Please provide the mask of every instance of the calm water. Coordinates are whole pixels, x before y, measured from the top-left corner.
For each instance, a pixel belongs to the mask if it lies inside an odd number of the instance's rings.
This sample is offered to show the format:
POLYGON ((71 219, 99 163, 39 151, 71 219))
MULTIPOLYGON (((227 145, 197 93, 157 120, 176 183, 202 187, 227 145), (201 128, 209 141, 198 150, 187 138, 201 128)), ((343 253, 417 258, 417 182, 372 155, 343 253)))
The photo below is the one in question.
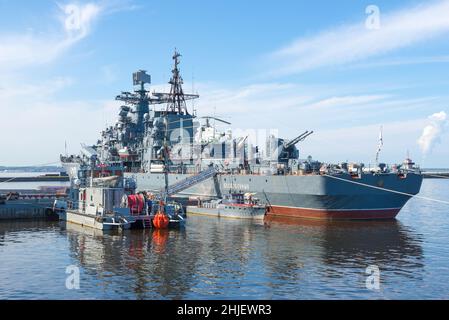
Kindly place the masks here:
MULTIPOLYGON (((299 221, 274 221, 264 224, 203 217, 190 217, 184 231, 132 231, 121 233, 106 233, 71 225, 61 225, 57 222, 0 222, 0 299, 208 299, 344 299, 449 299, 449 206, 413 198, 403 210, 396 221, 327 223, 299 221), (368 290, 365 285, 366 277, 365 270, 368 265, 377 265, 380 269, 380 290, 368 290), (80 267, 80 290, 66 290, 66 268, 69 264, 80 267)), ((425 180, 421 195, 449 201, 449 180, 425 180)))

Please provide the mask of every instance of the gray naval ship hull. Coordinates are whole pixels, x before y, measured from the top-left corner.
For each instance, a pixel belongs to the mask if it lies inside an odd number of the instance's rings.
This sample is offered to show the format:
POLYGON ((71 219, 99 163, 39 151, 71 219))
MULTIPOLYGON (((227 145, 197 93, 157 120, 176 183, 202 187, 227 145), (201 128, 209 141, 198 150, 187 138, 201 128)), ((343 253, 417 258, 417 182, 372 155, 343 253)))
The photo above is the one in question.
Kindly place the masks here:
MULTIPOLYGON (((256 175, 218 175, 218 183, 221 193, 227 193, 231 190, 252 192, 268 206, 267 214, 274 216, 286 216, 317 219, 394 219, 401 209, 411 197, 419 192, 422 182, 422 174, 409 173, 404 177, 391 173, 385 174, 364 174, 359 178, 354 178, 347 174, 342 174, 330 176, 314 175, 297 176, 293 175, 274 175, 270 176, 256 175)), ((164 187, 164 175, 157 173, 134 173, 129 175, 135 178, 139 191, 157 191, 164 187)), ((212 178, 181 192, 179 196, 192 199, 217 197, 217 189, 212 178)), ((185 174, 169 174, 169 184, 175 183, 189 176, 185 174)))

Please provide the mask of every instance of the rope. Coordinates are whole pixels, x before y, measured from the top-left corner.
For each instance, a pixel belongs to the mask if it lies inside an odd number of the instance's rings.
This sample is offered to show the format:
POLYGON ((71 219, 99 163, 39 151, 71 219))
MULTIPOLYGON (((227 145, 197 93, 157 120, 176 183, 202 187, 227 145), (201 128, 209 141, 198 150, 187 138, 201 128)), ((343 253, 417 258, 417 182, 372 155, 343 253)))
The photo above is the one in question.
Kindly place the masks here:
POLYGON ((290 188, 288 184, 287 177, 288 176, 284 175, 284 178, 288 193, 290 197, 290 199, 292 203, 293 204, 294 204, 294 200, 292 194, 290 190, 290 188))
POLYGON ((389 189, 370 185, 350 180, 345 179, 338 177, 325 174, 324 176, 334 179, 343 181, 345 182, 363 186, 375 189, 389 192, 416 198, 422 199, 424 200, 436 202, 444 204, 449 205, 449 201, 447 201, 435 199, 428 197, 416 195, 411 194, 394 190, 389 189))

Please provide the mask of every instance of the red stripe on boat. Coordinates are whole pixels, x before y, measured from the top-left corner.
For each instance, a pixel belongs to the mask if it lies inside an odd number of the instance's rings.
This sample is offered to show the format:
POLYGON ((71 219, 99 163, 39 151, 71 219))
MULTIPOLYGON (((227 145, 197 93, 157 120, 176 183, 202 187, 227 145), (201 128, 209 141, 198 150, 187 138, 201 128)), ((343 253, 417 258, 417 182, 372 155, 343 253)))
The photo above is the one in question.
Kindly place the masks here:
POLYGON ((400 210, 400 208, 388 209, 342 210, 311 209, 303 208, 284 207, 276 206, 272 206, 267 208, 267 216, 280 216, 315 219, 349 219, 353 220, 384 219, 394 219, 400 210))

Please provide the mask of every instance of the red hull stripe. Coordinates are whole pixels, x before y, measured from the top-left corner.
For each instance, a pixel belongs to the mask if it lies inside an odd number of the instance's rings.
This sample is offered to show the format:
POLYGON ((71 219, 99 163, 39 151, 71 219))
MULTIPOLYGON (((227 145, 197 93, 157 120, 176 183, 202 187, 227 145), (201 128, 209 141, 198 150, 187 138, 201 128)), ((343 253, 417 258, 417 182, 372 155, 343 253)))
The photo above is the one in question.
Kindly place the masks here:
POLYGON ((347 219, 356 220, 363 219, 361 220, 372 219, 394 219, 401 209, 401 208, 386 209, 346 210, 336 210, 314 209, 287 207, 272 206, 267 208, 267 216, 282 216, 315 219, 347 219))

